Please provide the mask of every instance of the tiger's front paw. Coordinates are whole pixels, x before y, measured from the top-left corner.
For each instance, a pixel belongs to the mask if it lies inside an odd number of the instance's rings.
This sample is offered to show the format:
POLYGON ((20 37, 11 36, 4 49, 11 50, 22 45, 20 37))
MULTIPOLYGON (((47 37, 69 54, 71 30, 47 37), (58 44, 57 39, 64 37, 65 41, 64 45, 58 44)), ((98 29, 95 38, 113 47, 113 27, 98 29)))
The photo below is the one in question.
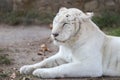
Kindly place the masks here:
POLYGON ((20 69, 20 74, 30 74, 34 71, 34 67, 31 65, 24 65, 26 66, 22 66, 20 69))
POLYGON ((35 69, 37 70, 33 71, 33 75, 38 77, 41 78, 55 78, 55 74, 54 76, 53 73, 47 69, 35 69))

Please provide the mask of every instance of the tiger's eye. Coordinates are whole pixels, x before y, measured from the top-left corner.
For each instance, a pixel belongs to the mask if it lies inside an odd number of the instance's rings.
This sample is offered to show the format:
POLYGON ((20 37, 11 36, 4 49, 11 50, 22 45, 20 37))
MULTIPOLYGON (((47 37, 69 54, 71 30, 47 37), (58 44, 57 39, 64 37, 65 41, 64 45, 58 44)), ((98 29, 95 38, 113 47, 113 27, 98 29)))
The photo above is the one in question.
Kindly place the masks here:
POLYGON ((67 14, 66 17, 69 17, 71 15, 67 14))
POLYGON ((68 15, 65 16, 68 17, 68 15))

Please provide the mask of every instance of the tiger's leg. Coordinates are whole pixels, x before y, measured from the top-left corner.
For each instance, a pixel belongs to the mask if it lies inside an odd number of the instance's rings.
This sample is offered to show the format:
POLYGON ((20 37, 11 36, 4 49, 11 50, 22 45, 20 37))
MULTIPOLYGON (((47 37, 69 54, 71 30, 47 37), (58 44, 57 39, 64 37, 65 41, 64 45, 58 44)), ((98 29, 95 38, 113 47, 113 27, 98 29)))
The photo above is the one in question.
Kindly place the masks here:
POLYGON ((57 54, 53 56, 42 61, 42 62, 31 65, 26 65, 20 68, 20 73, 23 74, 28 74, 32 73, 35 69, 40 68, 47 68, 54 67, 59 65, 64 64, 69 62, 69 59, 68 61, 66 57, 66 59, 63 57, 61 56, 63 55, 57 54))
POLYGON ((98 67, 93 65, 89 64, 91 65, 87 64, 82 64, 77 62, 75 63, 70 63, 61 65, 53 68, 49 68, 37 69, 33 72, 33 75, 41 78, 58 78, 62 77, 60 78, 67 77, 98 77, 102 75, 102 69, 98 68, 100 67, 96 68, 98 67))

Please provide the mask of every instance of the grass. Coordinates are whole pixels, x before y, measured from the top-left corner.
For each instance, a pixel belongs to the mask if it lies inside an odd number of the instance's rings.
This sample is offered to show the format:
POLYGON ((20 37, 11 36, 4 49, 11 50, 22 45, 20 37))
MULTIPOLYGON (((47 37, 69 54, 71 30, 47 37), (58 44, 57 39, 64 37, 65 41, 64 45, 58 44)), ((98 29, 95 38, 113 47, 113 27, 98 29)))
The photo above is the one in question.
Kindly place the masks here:
POLYGON ((120 13, 118 12, 111 11, 109 10, 104 10, 106 11, 101 11, 103 12, 99 13, 99 15, 95 16, 92 18, 93 22, 95 22, 100 28, 101 29, 107 34, 110 35, 116 36, 120 36, 120 13))
MULTIPOLYGON (((12 60, 8 58, 8 55, 4 54, 0 54, 0 65, 5 64, 5 65, 9 65, 13 62, 10 61, 12 60)), ((0 49, 0 53, 4 52, 6 50, 1 48, 0 49)))
MULTIPOLYGON (((42 11, 31 10, 27 11, 12 11, 4 12, 0 12, 0 23, 8 24, 13 25, 26 24, 24 25, 37 24, 47 24, 51 23, 56 13, 54 12, 46 11, 42 11)), ((94 16, 93 19, 93 20, 101 29, 105 27, 103 26, 110 27, 120 26, 120 16, 119 12, 109 11, 110 10, 107 10, 100 12, 99 15, 94 16)))
POLYGON ((7 73, 0 73, 0 78, 4 78, 9 76, 8 75, 7 73))
POLYGON ((0 52, 3 52, 5 50, 1 48, 0 47, 0 52))
POLYGON ((28 11, 14 11, 8 12, 4 13, 6 12, 2 13, 1 11, 0 16, 1 16, 0 19, 0 23, 2 23, 12 25, 27 24, 25 25, 36 24, 48 24, 52 22, 52 20, 55 15, 55 13, 51 12, 44 12, 46 11, 42 12, 44 11, 40 12, 34 10, 30 10, 28 11))
POLYGON ((93 20, 101 29, 105 27, 104 26, 109 28, 113 27, 120 26, 120 14, 116 12, 109 11, 106 11, 102 12, 99 16, 95 16, 94 15, 93 20))
POLYGON ((120 36, 120 27, 114 27, 108 28, 106 27, 102 29, 106 34, 116 36, 120 36))
POLYGON ((0 66, 1 64, 10 65, 11 64, 11 60, 5 55, 0 55, 0 66))
MULTIPOLYGON (((4 54, 0 54, 0 65, 4 65, 2 64, 6 65, 10 65, 12 63, 11 60, 12 59, 9 59, 7 55, 4 54)), ((0 80, 5 80, 1 78, 5 78, 9 76, 8 74, 10 74, 3 71, 0 71, 0 80)), ((4 50, 5 49, 0 48, 0 53, 2 53, 4 50)))

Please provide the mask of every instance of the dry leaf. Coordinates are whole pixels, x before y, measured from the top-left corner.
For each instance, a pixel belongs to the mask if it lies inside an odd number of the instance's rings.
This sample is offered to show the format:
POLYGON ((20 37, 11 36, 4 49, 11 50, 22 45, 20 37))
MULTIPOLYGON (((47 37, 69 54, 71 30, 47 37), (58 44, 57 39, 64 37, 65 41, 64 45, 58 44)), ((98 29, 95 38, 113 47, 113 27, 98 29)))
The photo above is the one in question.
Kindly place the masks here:
POLYGON ((40 47, 40 51, 45 52, 45 51, 49 51, 48 47, 46 46, 48 45, 42 44, 40 47))
POLYGON ((9 77, 13 79, 16 78, 16 73, 14 72, 15 73, 11 73, 13 74, 9 77))
POLYGON ((46 48, 46 46, 47 45, 43 44, 39 47, 44 48, 46 48))
POLYGON ((38 53, 36 54, 45 56, 45 52, 47 51, 51 52, 48 48, 46 44, 42 44, 41 46, 40 44, 40 49, 38 53))

